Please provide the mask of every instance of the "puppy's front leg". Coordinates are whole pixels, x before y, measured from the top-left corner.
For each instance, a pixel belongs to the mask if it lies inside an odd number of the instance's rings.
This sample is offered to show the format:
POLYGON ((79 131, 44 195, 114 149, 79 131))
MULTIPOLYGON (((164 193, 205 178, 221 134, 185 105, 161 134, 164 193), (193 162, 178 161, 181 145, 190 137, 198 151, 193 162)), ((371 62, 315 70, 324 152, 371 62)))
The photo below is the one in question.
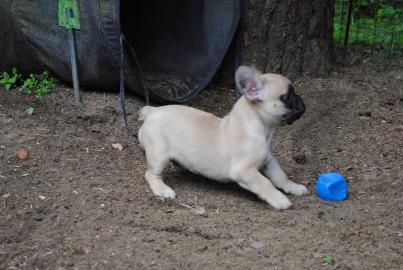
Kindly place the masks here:
POLYGON ((286 196, 281 192, 275 188, 269 180, 265 177, 256 169, 250 169, 243 172, 237 179, 237 183, 242 187, 256 194, 260 198, 268 203, 277 210, 286 209, 291 208, 292 204, 286 196))
POLYGON ((302 195, 308 193, 308 192, 307 188, 303 185, 294 183, 295 182, 290 181, 285 173, 281 168, 277 160, 274 156, 272 156, 268 159, 264 172, 264 174, 270 179, 274 186, 283 190, 284 192, 289 193, 295 195, 302 195))

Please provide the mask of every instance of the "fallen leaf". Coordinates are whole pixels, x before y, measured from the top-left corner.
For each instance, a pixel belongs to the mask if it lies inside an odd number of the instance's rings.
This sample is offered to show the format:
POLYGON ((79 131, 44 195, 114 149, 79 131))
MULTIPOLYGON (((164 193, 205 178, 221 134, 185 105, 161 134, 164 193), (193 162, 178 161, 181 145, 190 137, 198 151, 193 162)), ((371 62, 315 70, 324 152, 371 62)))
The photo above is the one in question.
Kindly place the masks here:
POLYGON ((311 181, 309 180, 304 180, 306 181, 302 181, 302 185, 303 183, 306 187, 307 186, 311 184, 311 181))
POLYGON ((123 149, 123 148, 122 144, 118 143, 112 143, 111 146, 115 149, 119 149, 117 150, 122 151, 123 149))
POLYGON ((344 171, 348 171, 353 169, 353 166, 349 165, 343 168, 344 171))
POLYGON ((20 149, 17 153, 17 157, 21 160, 25 160, 27 158, 28 154, 26 150, 24 149, 20 149))

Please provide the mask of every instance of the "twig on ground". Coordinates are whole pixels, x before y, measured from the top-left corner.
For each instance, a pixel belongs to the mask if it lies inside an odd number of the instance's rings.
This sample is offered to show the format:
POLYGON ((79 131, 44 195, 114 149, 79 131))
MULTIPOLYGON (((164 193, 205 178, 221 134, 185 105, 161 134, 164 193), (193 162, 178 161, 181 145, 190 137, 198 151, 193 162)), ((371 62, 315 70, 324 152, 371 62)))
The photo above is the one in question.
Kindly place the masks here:
POLYGON ((12 165, 6 164, 5 163, 6 166, 14 168, 20 168, 21 166, 12 165))
POLYGON ((193 202, 193 206, 185 205, 187 204, 180 203, 180 205, 190 209, 193 213, 206 217, 208 216, 206 211, 205 208, 198 205, 196 195, 195 197, 195 201, 193 202))
POLYGON ((16 155, 17 155, 17 152, 7 157, 6 160, 7 160, 16 155))

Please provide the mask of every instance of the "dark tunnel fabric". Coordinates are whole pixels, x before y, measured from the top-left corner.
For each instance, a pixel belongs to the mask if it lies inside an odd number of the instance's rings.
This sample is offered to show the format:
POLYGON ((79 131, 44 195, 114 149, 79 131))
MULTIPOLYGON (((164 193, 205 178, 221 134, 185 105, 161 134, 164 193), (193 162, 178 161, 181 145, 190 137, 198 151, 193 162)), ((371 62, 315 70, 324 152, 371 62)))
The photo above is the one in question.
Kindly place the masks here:
MULTIPOLYGON (((208 83, 221 63, 233 37, 240 18, 240 0, 182 0, 160 1, 155 0, 129 1, 107 0, 87 1, 79 0, 81 29, 75 32, 76 37, 78 64, 81 85, 89 89, 114 90, 119 88, 120 53, 119 41, 121 29, 125 37, 125 46, 124 71, 126 88, 131 92, 143 95, 142 81, 147 86, 153 99, 164 102, 184 102, 198 94, 208 83), (140 70, 142 70, 143 80, 140 80, 140 70)), ((44 68, 48 68, 64 81, 71 82, 70 62, 66 30, 58 25, 58 1, 38 0, 3 0, 0 9, 0 70, 9 70, 14 66, 24 73, 33 72, 41 72, 44 68)))

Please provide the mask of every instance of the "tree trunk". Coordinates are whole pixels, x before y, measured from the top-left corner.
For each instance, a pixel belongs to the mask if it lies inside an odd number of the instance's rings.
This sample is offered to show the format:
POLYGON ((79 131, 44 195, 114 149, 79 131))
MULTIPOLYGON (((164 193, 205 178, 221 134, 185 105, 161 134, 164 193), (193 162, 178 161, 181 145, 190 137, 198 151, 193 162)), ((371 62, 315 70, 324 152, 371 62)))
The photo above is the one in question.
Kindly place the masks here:
POLYGON ((241 54, 243 63, 253 63, 264 72, 272 72, 281 73, 290 76, 305 73, 316 75, 325 75, 331 70, 334 60, 334 45, 332 36, 333 30, 333 23, 335 0, 244 0, 244 12, 241 33, 241 54))

